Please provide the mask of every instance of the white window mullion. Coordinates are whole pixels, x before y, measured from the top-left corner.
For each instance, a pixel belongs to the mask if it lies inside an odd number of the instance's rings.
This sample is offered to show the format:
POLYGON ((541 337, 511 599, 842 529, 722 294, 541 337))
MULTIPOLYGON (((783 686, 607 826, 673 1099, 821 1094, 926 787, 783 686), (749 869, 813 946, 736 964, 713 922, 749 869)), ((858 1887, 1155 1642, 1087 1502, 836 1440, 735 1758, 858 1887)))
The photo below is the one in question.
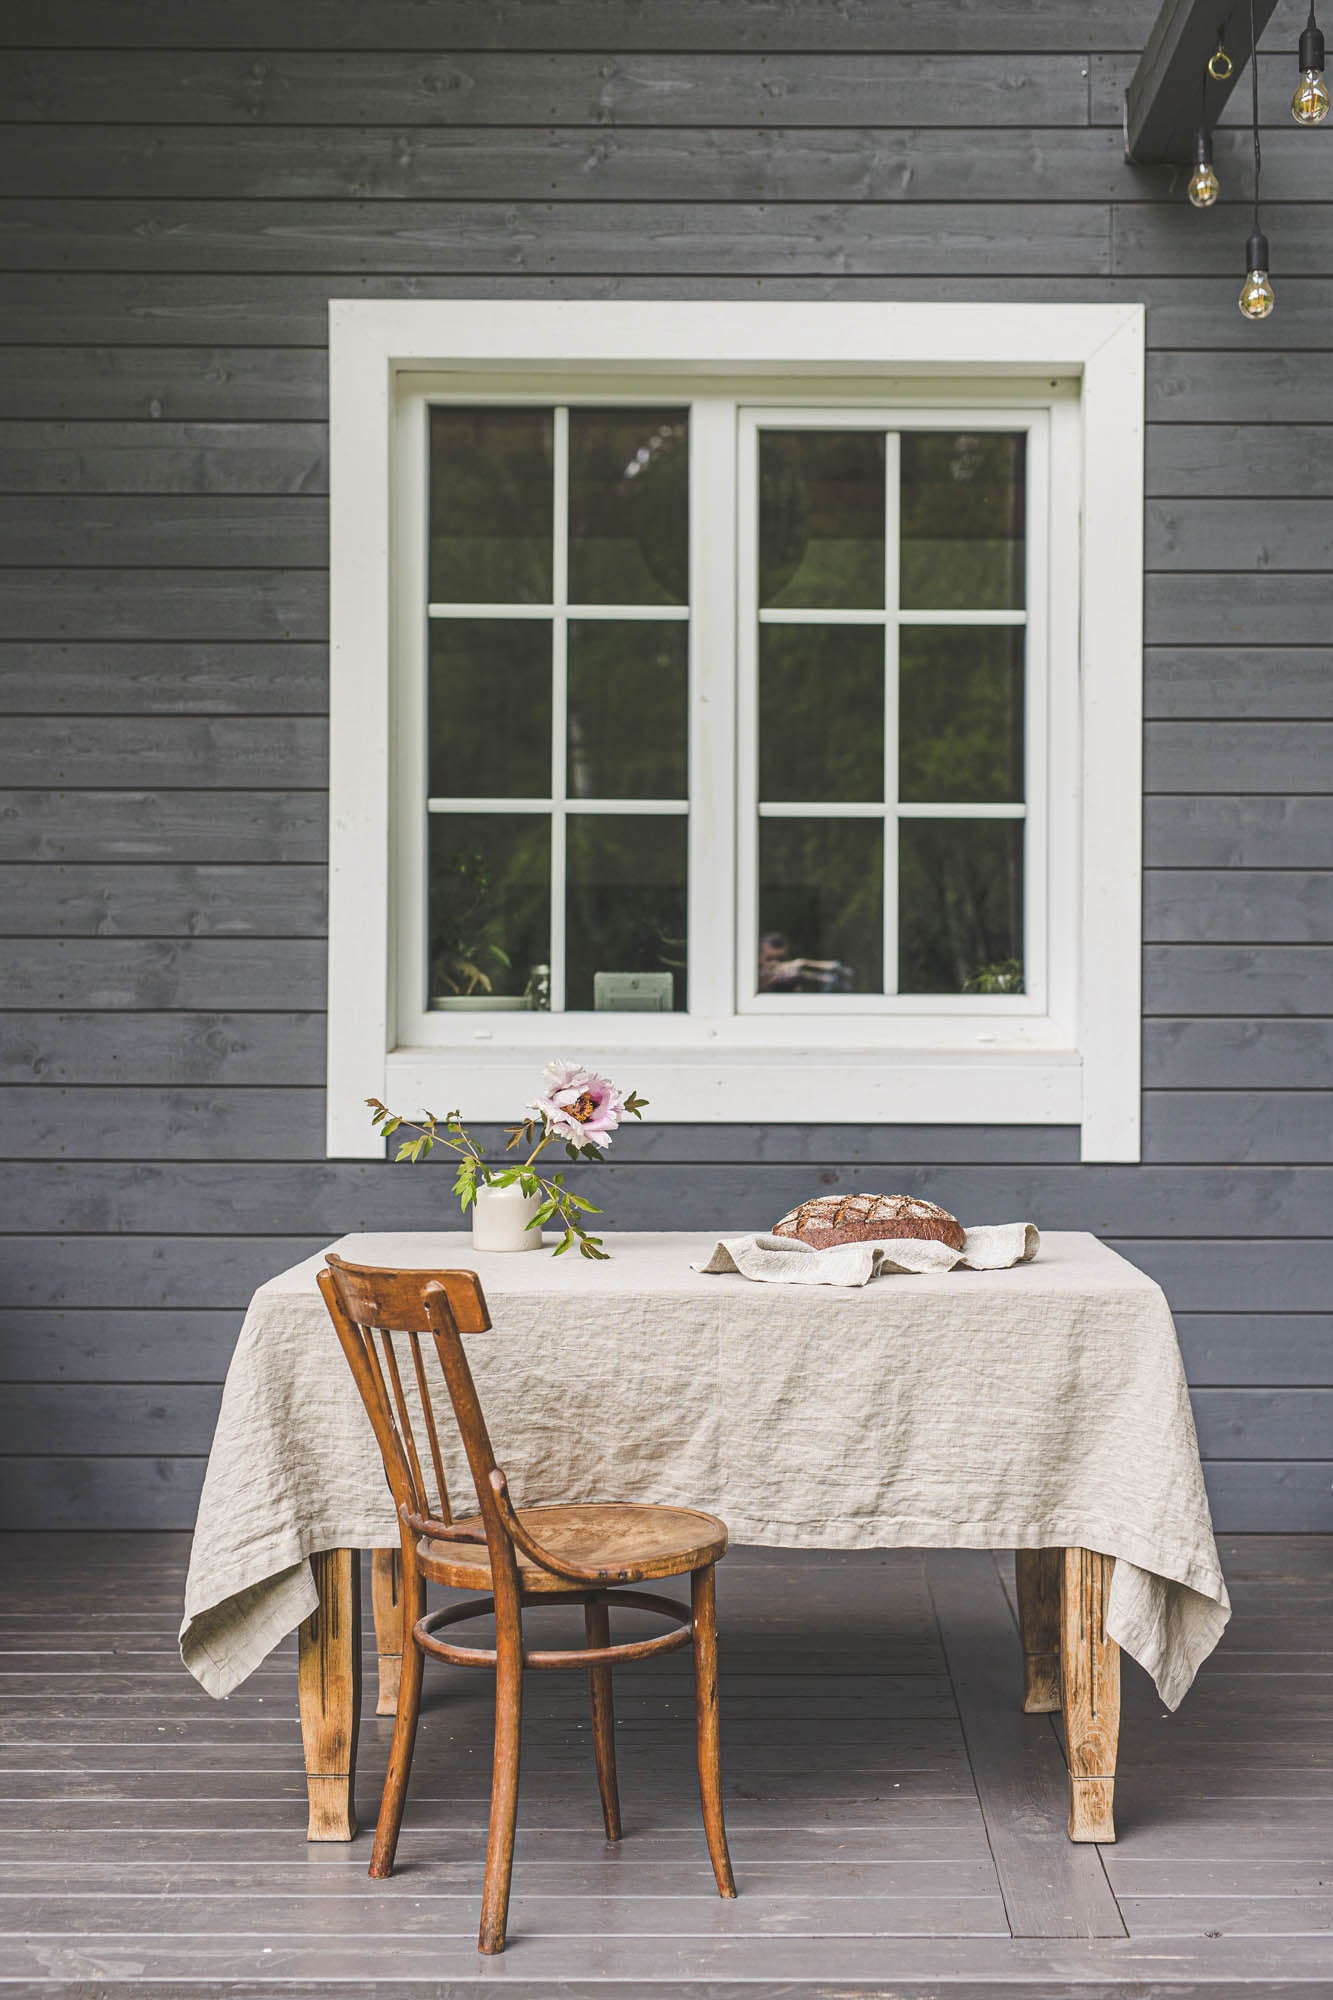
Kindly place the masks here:
POLYGON ((566 824, 568 667, 569 440, 569 409, 564 405, 555 407, 553 421, 553 557, 551 767, 552 812, 550 854, 550 1012, 564 1012, 566 977, 566 888, 567 854, 566 824))
MULTIPOLYGON (((429 616, 439 620, 489 618, 532 620, 550 619, 556 607, 553 603, 503 602, 432 602, 427 607, 429 616)), ((564 610, 569 618, 624 622, 641 621, 685 621, 689 615, 688 607, 652 604, 608 604, 590 605, 565 602, 564 610)))
POLYGON ((885 435, 885 554, 884 711, 883 989, 887 996, 898 992, 898 905, 899 679, 899 628, 897 618, 900 596, 900 437, 895 431, 885 435))
MULTIPOLYGON (((693 402, 690 419, 690 536, 688 930, 689 1013, 714 1020, 729 1019, 736 1007, 737 788, 737 588, 738 488, 736 404, 728 398, 703 396, 693 402)), ((744 912, 753 887, 753 811, 748 842, 741 840, 739 902, 744 912)), ((740 630, 753 652, 753 618, 741 614, 740 630)), ((743 507, 750 507, 753 489, 742 482, 743 507)))
POLYGON ((757 984, 759 924, 759 816, 764 810, 758 799, 759 678, 758 661, 758 626, 764 615, 758 608, 759 489, 758 484, 759 426, 755 412, 740 411, 736 445, 736 602, 738 609, 735 656, 737 718, 734 765, 736 844, 735 1006, 754 1006, 757 984))

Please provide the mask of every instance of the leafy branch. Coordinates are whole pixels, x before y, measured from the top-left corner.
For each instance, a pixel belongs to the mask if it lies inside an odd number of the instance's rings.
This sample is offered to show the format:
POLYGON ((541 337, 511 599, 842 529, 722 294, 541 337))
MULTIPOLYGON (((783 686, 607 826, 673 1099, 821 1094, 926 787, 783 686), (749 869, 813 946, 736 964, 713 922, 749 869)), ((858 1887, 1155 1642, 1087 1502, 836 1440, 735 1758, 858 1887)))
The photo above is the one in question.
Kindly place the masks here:
MULTIPOLYGON (((539 1231, 551 1223, 563 1233, 552 1254, 562 1255, 577 1243, 583 1257, 606 1262, 602 1238, 589 1232, 582 1218, 600 1214, 598 1207, 568 1187, 563 1171, 547 1176, 535 1171, 535 1164, 546 1147, 562 1139, 570 1162, 605 1160, 605 1153, 593 1142, 578 1143, 555 1131, 544 1117, 533 1115, 508 1130, 506 1152, 522 1147, 530 1150, 520 1163, 496 1169, 488 1165, 454 1109, 441 1118, 427 1110, 416 1123, 393 1112, 377 1098, 367 1098, 373 1124, 386 1140, 401 1133, 394 1163, 420 1164, 439 1145, 456 1155, 457 1164, 453 1189, 465 1213, 476 1202, 479 1187, 507 1188, 516 1185, 525 1197, 541 1197, 539 1206, 526 1227, 539 1231)), ((622 1109, 640 1120, 648 1102, 631 1091, 622 1109)))

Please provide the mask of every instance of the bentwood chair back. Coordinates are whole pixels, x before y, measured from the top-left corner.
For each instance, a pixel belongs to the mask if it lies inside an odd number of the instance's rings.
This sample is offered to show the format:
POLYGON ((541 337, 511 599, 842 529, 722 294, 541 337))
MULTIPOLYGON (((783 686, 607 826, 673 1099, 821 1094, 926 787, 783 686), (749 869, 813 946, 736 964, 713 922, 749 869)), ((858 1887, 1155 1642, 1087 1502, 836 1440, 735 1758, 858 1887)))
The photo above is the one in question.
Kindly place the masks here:
POLYGON ((378 1878, 392 1874, 419 1715, 424 1656, 492 1670, 496 1677, 495 1753, 479 1949, 490 1954, 504 1949, 516 1819, 523 1675, 526 1669, 585 1671, 590 1679, 594 1752, 607 1839, 622 1837, 614 1742, 612 1667, 693 1645, 697 1756, 705 1835, 719 1894, 736 1895, 723 1819, 717 1693, 717 1639, 714 1565, 728 1547, 725 1524, 693 1509, 606 1502, 516 1509, 494 1453, 462 1338, 492 1328, 481 1284, 472 1271, 403 1271, 351 1265, 330 1252, 318 1282, 376 1435, 400 1523, 405 1625, 412 1639, 404 1650, 392 1747, 369 1873, 378 1878), (425 1355, 433 1347, 476 1492, 477 1512, 455 1520, 445 1477, 440 1425, 425 1355), (525 1607, 563 1601, 584 1606, 586 1647, 546 1651, 527 1647, 522 1623, 525 1607), (663 1614, 673 1628, 647 1640, 610 1642, 610 1606, 617 1604, 663 1614), (495 1648, 461 1646, 437 1635, 455 1623, 492 1613, 495 1619, 495 1648), (689 1574, 691 1606, 625 1585, 689 1574), (425 1615, 426 1581, 486 1595, 425 1615))

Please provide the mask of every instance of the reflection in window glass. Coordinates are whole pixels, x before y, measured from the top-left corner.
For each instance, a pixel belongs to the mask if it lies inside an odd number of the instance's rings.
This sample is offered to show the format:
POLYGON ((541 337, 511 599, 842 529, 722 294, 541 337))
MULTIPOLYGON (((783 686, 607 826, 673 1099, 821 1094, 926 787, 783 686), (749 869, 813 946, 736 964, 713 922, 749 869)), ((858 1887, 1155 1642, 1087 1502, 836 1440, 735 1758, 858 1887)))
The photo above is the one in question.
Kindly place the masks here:
POLYGON ((572 1009, 611 1011, 684 1011, 687 1007, 687 816, 590 814, 575 812, 567 818, 567 954, 566 1005, 572 1009))
POLYGON ((603 409, 575 407, 569 411, 569 602, 576 604, 685 604, 689 593, 688 528, 688 411, 681 409, 603 409))
POLYGON ((902 819, 899 824, 900 884, 899 888, 900 992, 939 994, 1022 992, 1023 822, 1011 819, 985 820, 902 819))
POLYGON ((764 803, 878 801, 884 797, 884 633, 879 626, 765 624, 759 628, 759 740, 760 798, 764 803))
POLYGON ((1024 630, 1017 626, 902 626, 900 633, 900 799, 915 803, 1021 803, 1024 796, 1024 630))
POLYGON ((551 603, 552 599, 553 509, 552 410, 436 405, 430 413, 430 515, 429 596, 435 602, 551 603))
POLYGON ((546 797, 551 793, 551 626, 543 619, 432 620, 430 635, 430 725, 429 794, 434 797, 546 797))
POLYGON ((570 620, 568 628, 568 793, 571 798, 648 798, 685 800, 687 785, 687 694, 688 626, 685 621, 627 620, 570 620))
POLYGON ((982 610, 1023 607, 1025 600, 1025 439, 1023 434, 992 433, 906 432, 901 435, 901 603, 906 608, 982 610))
POLYGON ((759 441, 759 604, 771 608, 883 608, 885 600, 885 444, 882 432, 805 429, 761 431, 759 441))
POLYGON ((883 822, 879 819, 763 818, 759 824, 759 924, 757 990, 761 993, 864 993, 883 988, 883 822))
POLYGON ((544 814, 476 814, 471 816, 435 813, 429 821, 429 995, 431 1004, 447 1008, 463 1000, 482 1006, 498 997, 523 998, 535 1005, 549 986, 550 821, 544 814))

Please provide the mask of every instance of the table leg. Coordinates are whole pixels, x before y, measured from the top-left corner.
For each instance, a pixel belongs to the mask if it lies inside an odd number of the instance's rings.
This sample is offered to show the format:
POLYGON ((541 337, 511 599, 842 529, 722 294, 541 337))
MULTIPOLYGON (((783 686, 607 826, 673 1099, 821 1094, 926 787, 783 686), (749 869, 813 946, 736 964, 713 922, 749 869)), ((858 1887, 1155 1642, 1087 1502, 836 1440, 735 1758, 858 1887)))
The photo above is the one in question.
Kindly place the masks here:
POLYGON ((1063 1551, 1059 1549, 1017 1550, 1016 1571, 1019 1618, 1024 1664, 1023 1707, 1024 1713, 1052 1713, 1061 1707, 1060 1646, 1060 1594, 1063 1551))
POLYGON ((348 1841, 356 1832, 354 1777, 361 1695, 360 1618, 360 1553, 356 1550, 336 1549, 316 1553, 309 1559, 321 1602, 299 1629, 298 1691, 309 1802, 308 1841, 348 1841))
POLYGON ((371 1568, 373 1620, 376 1634, 378 1670, 377 1716, 396 1714, 402 1654, 405 1639, 402 1588, 402 1556, 400 1547, 374 1549, 371 1568))
POLYGON ((1105 1613, 1115 1559, 1079 1547, 1064 1550, 1061 1601, 1063 1706, 1070 1791, 1069 1836, 1074 1841, 1112 1842, 1115 1838, 1113 1810, 1120 1713, 1120 1647, 1105 1632, 1105 1613))

